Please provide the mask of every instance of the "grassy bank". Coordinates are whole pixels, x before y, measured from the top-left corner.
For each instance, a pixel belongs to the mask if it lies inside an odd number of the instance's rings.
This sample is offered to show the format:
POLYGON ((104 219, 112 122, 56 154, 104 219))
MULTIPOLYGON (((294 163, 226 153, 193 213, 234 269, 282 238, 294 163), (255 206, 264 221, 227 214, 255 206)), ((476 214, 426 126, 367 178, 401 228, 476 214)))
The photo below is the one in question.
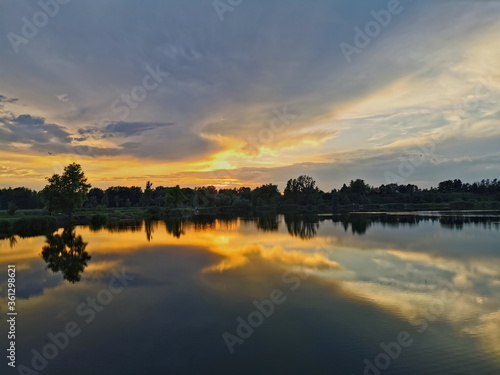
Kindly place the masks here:
POLYGON ((189 208, 143 207, 101 208, 83 208, 76 211, 72 217, 64 215, 50 215, 44 210, 17 210, 14 215, 9 215, 7 210, 0 210, 0 238, 5 238, 14 235, 18 235, 22 237, 42 235, 47 234, 67 225, 88 225, 95 228, 131 223, 137 223, 143 220, 155 220, 185 218, 210 215, 233 215, 242 216, 280 213, 281 214, 314 214, 338 212, 375 212, 414 211, 478 210, 500 210, 500 201, 489 201, 471 202, 457 201, 442 203, 394 203, 358 205, 360 204, 338 205, 334 207, 327 205, 316 205, 302 206, 289 204, 276 207, 272 206, 264 206, 245 209, 233 207, 201 207, 197 209, 189 208))
POLYGON ((102 208, 96 209, 86 208, 77 210, 71 217, 64 215, 49 215, 45 210, 17 210, 14 215, 9 215, 7 210, 0 211, 0 238, 5 238, 15 235, 23 237, 43 235, 51 233, 60 228, 69 225, 88 225, 95 228, 99 228, 105 226, 115 226, 121 224, 142 222, 142 220, 158 220, 171 217, 189 217, 194 215, 195 211, 192 209, 181 208, 177 209, 168 209, 160 207, 133 207, 127 208, 102 208))
POLYGON ((7 237, 13 235, 17 235, 21 237, 27 237, 48 234, 54 232, 58 227, 57 219, 52 216, 25 216, 18 218, 4 219, 0 219, 0 238, 7 237))

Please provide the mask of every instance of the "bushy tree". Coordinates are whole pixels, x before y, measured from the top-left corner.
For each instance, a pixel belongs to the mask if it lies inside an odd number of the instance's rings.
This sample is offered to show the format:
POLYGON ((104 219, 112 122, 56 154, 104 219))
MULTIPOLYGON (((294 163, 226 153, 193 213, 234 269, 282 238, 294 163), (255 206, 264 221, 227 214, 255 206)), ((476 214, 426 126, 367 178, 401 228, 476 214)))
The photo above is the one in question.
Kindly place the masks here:
POLYGON ((48 210, 52 212, 63 212, 71 215, 76 208, 80 208, 87 199, 87 194, 91 186, 87 183, 87 179, 80 165, 73 163, 65 167, 63 175, 55 174, 47 179, 49 183, 41 192, 41 197, 43 201, 47 206, 48 210))
MULTIPOLYGON (((111 207, 119 207, 124 205, 126 206, 127 199, 129 200, 131 205, 138 205, 140 201, 142 194, 142 188, 135 186, 129 187, 117 186, 113 186, 106 189, 104 193, 108 198, 111 207)), ((90 195, 95 189, 92 189, 89 194, 90 195)))
POLYGON ((152 186, 153 184, 149 181, 148 180, 143 194, 140 200, 140 205, 143 206, 149 206, 152 204, 153 192, 152 186))
POLYGON ((281 196, 277 185, 270 184, 266 184, 256 188, 252 192, 252 200, 254 204, 258 206, 263 205, 275 205, 281 196))
POLYGON ((15 188, 6 188, 0 189, 0 209, 9 209, 9 204, 14 204, 19 209, 29 209, 42 208, 39 195, 36 191, 23 187, 17 187, 15 188))
POLYGON ((165 206, 170 207, 179 208, 177 207, 182 207, 186 198, 183 193, 181 188, 177 184, 176 186, 171 188, 167 188, 165 193, 164 200, 165 206))
POLYGON ((8 203, 8 214, 12 216, 14 215, 18 207, 17 206, 14 202, 10 201, 8 203))
POLYGON ((204 186, 202 187, 195 187, 195 193, 193 199, 193 207, 207 207, 214 206, 216 201, 217 193, 217 189, 213 186, 204 186))
POLYGON ((296 179, 292 179, 288 180, 286 187, 284 191, 284 195, 286 200, 291 203, 306 204, 316 204, 319 198, 320 192, 313 178, 306 175, 302 175, 296 179))

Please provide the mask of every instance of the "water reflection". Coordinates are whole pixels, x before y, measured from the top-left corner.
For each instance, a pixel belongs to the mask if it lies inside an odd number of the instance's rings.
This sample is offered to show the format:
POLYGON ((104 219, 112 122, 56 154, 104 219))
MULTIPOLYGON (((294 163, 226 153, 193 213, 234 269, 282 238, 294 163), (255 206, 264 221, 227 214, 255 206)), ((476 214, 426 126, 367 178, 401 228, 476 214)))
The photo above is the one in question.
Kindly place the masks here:
POLYGON ((85 250, 88 243, 83 241, 82 235, 76 235, 75 231, 73 227, 68 227, 63 230, 62 234, 52 234, 46 236, 46 244, 42 249, 42 257, 48 265, 46 266, 55 273, 61 271, 65 279, 72 283, 78 282, 81 278, 81 274, 87 266, 87 262, 92 258, 85 250))
MULTIPOLYGON (((395 342, 400 332, 409 332, 414 342, 380 374, 498 374, 500 353, 500 272, 498 216, 487 215, 429 214, 401 214, 295 215, 242 218, 202 216, 189 220, 150 221, 140 225, 111 226, 97 233, 86 227, 78 227, 77 232, 92 242, 92 260, 77 288, 62 282, 45 283, 43 291, 22 302, 24 309, 25 344, 19 350, 20 363, 30 363, 34 346, 39 350, 48 333, 61 330, 64 324, 58 317, 77 321, 85 329, 51 364, 50 374, 87 375, 86 368, 78 365, 85 353, 85 361, 95 363, 95 375, 148 373, 205 374, 349 374, 378 373, 365 370, 365 358, 373 362, 382 351, 380 344, 395 342), (274 312, 230 355, 222 338, 223 332, 238 333, 238 316, 246 321, 256 308, 255 301, 269 300, 272 291, 282 290, 287 301, 274 307, 274 312), (105 298, 103 291, 118 270, 134 277, 89 326, 75 311, 76 306, 90 297, 105 298), (43 319, 43 328, 37 321, 43 319)), ((38 253, 45 237, 19 240, 15 251, 0 251, 0 264, 19 264, 21 286, 31 290, 48 276, 38 253)), ((71 267, 58 265, 74 247, 85 251, 85 242, 69 227, 44 245, 44 255, 53 253, 50 269, 63 272, 71 267)))
POLYGON ((463 213, 455 214, 442 212, 444 213, 422 214, 414 213, 381 213, 369 214, 355 213, 339 215, 333 215, 331 219, 333 223, 342 225, 346 232, 350 229, 353 234, 362 235, 366 234, 367 230, 375 224, 379 224, 384 227, 388 227, 397 228, 402 226, 413 227, 426 222, 438 222, 444 229, 463 230, 465 225, 472 225, 481 226, 486 229, 499 229, 499 222, 500 218, 495 214, 471 214, 467 215, 463 213))
POLYGON ((177 219, 173 218, 175 219, 166 219, 164 222, 168 233, 177 238, 180 238, 183 234, 184 236, 185 232, 186 220, 182 219, 177 219))
MULTIPOLYGON (((463 230, 465 225, 473 225, 480 226, 486 229, 495 230, 500 230, 500 218, 496 213, 485 214, 443 213, 424 214, 404 213, 349 213, 337 215, 326 215, 302 214, 284 215, 285 224, 289 235, 303 239, 311 239, 317 236, 317 232, 321 222, 327 221, 331 221, 335 224, 340 224, 346 232, 349 231, 353 234, 358 235, 365 235, 368 230, 375 224, 385 227, 396 228, 403 226, 406 227, 415 227, 421 223, 430 222, 438 222, 444 229, 463 230)), ((280 215, 261 215, 252 220, 256 223, 256 228, 264 232, 271 232, 279 230, 280 220, 280 215)))
POLYGON ((319 227, 319 217, 315 215, 285 215, 285 223, 289 234, 293 236, 298 237, 302 239, 311 239, 317 235, 317 231, 319 227))
MULTIPOLYGON (((14 248, 18 241, 16 235, 10 235, 6 237, 5 238, 6 240, 7 238, 9 242, 9 246, 11 249, 14 248)), ((0 238, 3 239, 5 239, 4 238, 0 238)))
POLYGON ((146 220, 144 224, 145 224, 145 230, 147 241, 150 242, 153 238, 154 229, 155 229, 157 222, 155 221, 150 220, 146 220))
POLYGON ((277 231, 280 223, 279 216, 274 214, 270 214, 268 215, 262 215, 257 217, 257 221, 256 223, 257 229, 259 229, 265 232, 268 231, 272 232, 273 231, 277 231))
POLYGON ((195 232, 197 232, 216 229, 215 228, 216 222, 216 218, 215 216, 203 215, 197 215, 199 216, 195 216, 192 220, 193 227, 195 232))
POLYGON ((129 232, 138 232, 142 230, 142 225, 143 221, 142 220, 134 219, 129 219, 127 220, 121 220, 117 222, 109 224, 108 223, 105 227, 108 231, 112 233, 129 232))

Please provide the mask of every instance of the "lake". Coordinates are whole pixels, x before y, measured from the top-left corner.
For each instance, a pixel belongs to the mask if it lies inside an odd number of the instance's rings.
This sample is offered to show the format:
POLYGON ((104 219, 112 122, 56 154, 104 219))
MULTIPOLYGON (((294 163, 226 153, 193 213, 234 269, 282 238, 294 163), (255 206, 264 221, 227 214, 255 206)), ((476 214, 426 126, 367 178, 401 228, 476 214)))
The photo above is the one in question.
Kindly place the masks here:
POLYGON ((197 218, 151 222, 133 222, 106 228, 77 227, 62 229, 50 236, 0 240, 2 335, 2 348, 7 350, 7 265, 16 265, 16 369, 1 364, 3 373, 66 375, 158 374, 500 374, 500 213, 496 212, 415 213, 328 215, 268 215, 256 217, 197 218))

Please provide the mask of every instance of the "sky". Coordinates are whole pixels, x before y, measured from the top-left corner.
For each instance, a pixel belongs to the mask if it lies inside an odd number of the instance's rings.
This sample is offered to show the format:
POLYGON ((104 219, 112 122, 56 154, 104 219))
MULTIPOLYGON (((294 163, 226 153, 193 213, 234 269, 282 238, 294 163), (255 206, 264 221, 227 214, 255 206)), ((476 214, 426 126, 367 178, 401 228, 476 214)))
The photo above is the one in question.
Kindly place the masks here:
POLYGON ((41 189, 47 178, 72 162, 80 163, 93 187, 145 185, 148 179, 156 186, 163 185, 234 187, 276 183, 283 190, 287 180, 305 174, 312 176, 322 190, 329 191, 359 177, 374 186, 394 182, 430 187, 443 180, 459 178, 466 182, 499 177, 500 101, 500 1, 442 0, 315 0, 196 0, 190 1, 44 0, 38 1, 2 0, 0 16, 0 187, 19 186, 41 189))

